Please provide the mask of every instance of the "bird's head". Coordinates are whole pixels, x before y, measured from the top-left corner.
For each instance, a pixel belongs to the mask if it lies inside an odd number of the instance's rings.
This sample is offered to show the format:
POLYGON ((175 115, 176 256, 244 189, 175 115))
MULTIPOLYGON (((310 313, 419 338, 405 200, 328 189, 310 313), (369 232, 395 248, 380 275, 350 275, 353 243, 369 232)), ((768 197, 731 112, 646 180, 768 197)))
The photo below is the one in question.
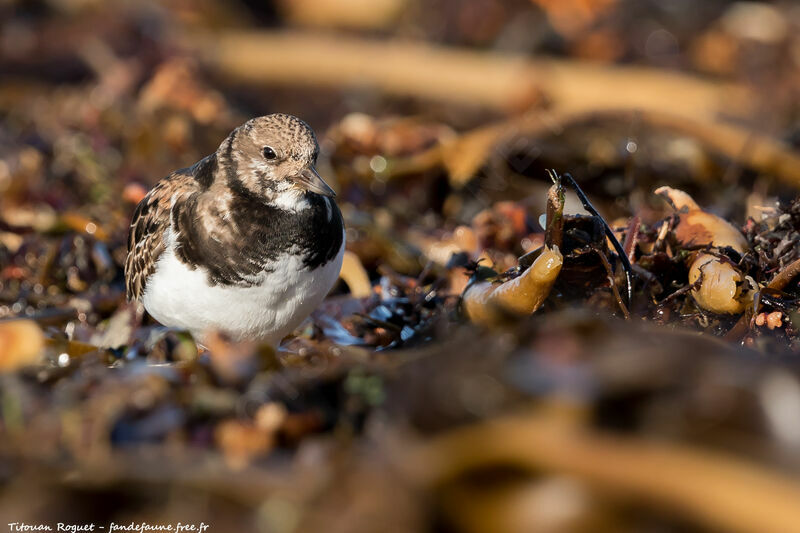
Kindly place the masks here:
POLYGON ((309 192, 331 197, 336 196, 332 188, 320 177, 315 168, 319 147, 313 131, 305 122, 296 117, 286 114, 273 114, 252 119, 233 131, 219 147, 218 160, 228 185, 233 188, 242 187, 251 194, 268 199, 296 196, 300 198, 309 192))

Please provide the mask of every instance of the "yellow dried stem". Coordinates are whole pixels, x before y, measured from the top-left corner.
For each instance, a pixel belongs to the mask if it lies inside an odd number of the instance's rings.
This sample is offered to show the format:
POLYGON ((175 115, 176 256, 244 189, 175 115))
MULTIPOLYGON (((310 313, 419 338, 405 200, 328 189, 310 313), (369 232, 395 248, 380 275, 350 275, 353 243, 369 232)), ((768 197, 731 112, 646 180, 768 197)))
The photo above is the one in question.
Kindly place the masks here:
POLYGON ((499 284, 486 281, 472 284, 465 292, 462 299, 463 308, 469 319, 477 323, 492 324, 509 314, 526 315, 534 313, 546 298, 561 269, 563 258, 557 246, 551 248, 545 247, 541 254, 523 274, 516 278, 499 284))

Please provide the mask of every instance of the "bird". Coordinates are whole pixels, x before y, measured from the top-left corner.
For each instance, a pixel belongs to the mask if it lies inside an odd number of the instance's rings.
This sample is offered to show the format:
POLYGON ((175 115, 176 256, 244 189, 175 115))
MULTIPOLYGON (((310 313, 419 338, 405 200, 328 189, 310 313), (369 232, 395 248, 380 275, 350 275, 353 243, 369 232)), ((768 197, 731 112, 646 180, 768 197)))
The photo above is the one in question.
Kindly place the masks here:
POLYGON ((200 345, 212 331, 221 332, 235 341, 255 341, 276 346, 321 303, 338 278, 346 245, 344 220, 335 200, 335 192, 314 169, 320 149, 315 134, 306 122, 292 115, 279 113, 253 118, 232 131, 214 152, 189 167, 172 172, 154 186, 137 206, 131 220, 124 274, 128 301, 141 302, 145 310, 162 325, 188 330, 200 345))

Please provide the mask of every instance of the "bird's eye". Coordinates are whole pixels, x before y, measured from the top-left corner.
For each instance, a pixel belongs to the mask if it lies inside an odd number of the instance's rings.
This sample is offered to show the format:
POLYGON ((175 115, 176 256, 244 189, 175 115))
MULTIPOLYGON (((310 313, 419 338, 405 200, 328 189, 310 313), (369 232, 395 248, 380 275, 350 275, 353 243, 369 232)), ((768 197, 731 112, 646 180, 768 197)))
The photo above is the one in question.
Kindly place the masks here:
POLYGON ((273 160, 277 158, 277 155, 273 148, 267 146, 265 147, 264 147, 262 152, 265 159, 269 160, 273 160))

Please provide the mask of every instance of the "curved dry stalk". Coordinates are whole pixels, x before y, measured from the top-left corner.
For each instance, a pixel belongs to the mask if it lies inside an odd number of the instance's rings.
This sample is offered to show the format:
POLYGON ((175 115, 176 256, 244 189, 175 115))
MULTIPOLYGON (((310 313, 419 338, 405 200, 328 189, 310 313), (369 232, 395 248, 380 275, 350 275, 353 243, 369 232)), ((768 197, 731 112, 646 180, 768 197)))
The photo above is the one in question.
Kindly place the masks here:
POLYGON ((474 322, 489 324, 495 323, 508 314, 524 316, 535 312, 547 297, 561 269, 563 258, 557 246, 551 248, 546 246, 540 255, 528 269, 518 277, 500 284, 484 281, 474 283, 467 288, 462 297, 462 306, 467 316, 474 322))
POLYGON ((775 177, 783 183, 796 188, 800 186, 800 156, 785 143, 742 126, 696 115, 691 117, 662 110, 646 110, 620 107, 616 109, 565 110, 556 108, 553 112, 528 113, 505 121, 484 126, 447 140, 421 153, 393 162, 391 176, 397 176, 418 172, 440 165, 446 169, 453 185, 459 188, 470 181, 489 156, 493 148, 509 138, 520 136, 535 138, 556 134, 566 128, 592 122, 631 122, 695 139, 707 147, 744 166, 775 177))
POLYGON ((183 46, 196 52, 203 61, 232 79, 254 83, 280 83, 328 87, 367 86, 391 94, 483 106, 503 111, 524 109, 541 100, 553 102, 556 109, 579 111, 618 108, 665 110, 687 117, 711 118, 723 112, 741 117, 752 113, 754 108, 750 91, 740 84, 713 81, 663 70, 642 67, 596 66, 574 61, 534 59, 518 54, 478 52, 461 48, 437 46, 422 42, 392 41, 297 31, 245 31, 237 29, 232 31, 187 33, 179 37, 183 46))
POLYGON ((544 471, 576 476, 598 486, 600 490, 624 494, 685 513, 712 529, 740 533, 783 533, 798 530, 800 520, 800 484, 778 472, 726 455, 678 444, 607 435, 555 420, 553 415, 528 414, 507 417, 450 431, 428 443, 398 451, 408 472, 416 482, 430 486, 438 486, 462 474, 501 465, 522 467, 534 472, 544 471))
POLYGON ((606 255, 600 250, 595 250, 601 261, 606 271, 610 286, 620 309, 626 319, 630 319, 630 313, 627 307, 623 301, 618 289, 612 268, 606 255))
POLYGON ((800 274, 800 258, 792 262, 779 272, 767 286, 767 288, 777 290, 782 290, 796 277, 800 274))

